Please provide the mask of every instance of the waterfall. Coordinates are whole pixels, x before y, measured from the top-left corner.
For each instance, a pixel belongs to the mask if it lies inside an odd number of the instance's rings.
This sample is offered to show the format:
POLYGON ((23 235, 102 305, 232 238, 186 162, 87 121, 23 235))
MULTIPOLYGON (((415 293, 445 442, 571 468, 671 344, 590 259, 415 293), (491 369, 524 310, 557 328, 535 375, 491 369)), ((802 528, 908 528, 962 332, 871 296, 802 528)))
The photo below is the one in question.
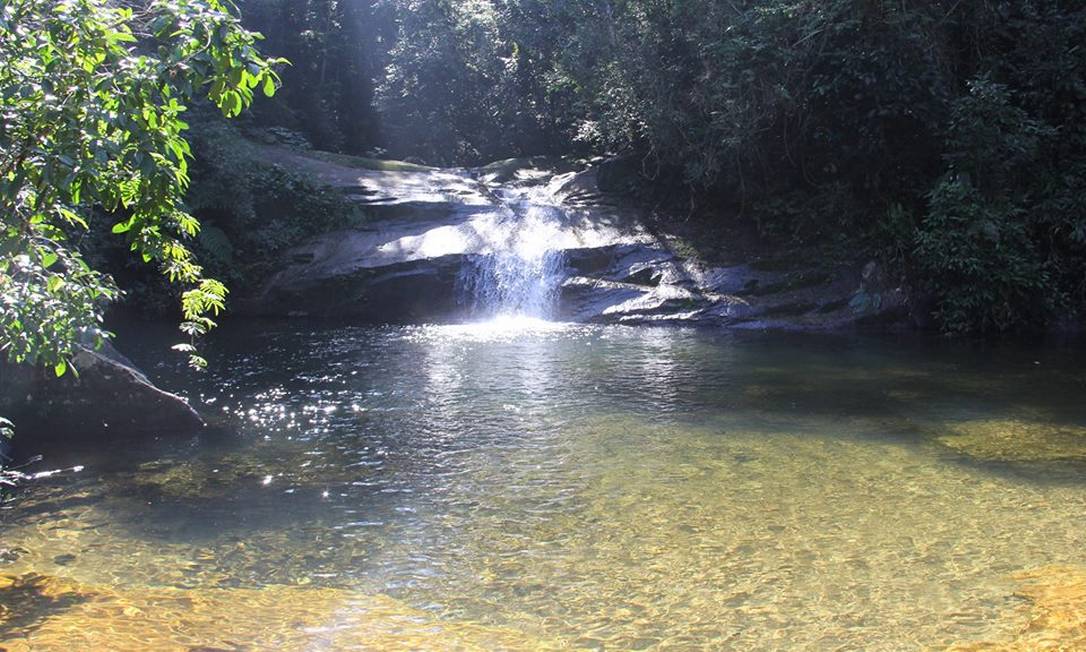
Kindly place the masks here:
POLYGON ((520 192, 505 197, 495 216, 493 232, 486 235, 491 249, 489 253, 469 259, 461 270, 458 282, 461 303, 467 306, 473 315, 481 317, 527 317, 546 320, 553 317, 560 287, 565 275, 565 263, 562 249, 555 245, 562 234, 562 209, 552 203, 540 192, 520 192))

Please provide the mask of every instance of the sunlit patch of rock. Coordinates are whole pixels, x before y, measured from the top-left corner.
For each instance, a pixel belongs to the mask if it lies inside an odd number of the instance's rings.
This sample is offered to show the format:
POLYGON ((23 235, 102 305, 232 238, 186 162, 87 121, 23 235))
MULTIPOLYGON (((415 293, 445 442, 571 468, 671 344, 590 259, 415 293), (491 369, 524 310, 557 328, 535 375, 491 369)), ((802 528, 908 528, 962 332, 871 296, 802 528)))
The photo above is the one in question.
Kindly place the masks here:
POLYGON ((1049 566, 1017 574, 1016 579, 1021 583, 1015 595, 1027 601, 1018 611, 1025 612, 1024 624, 1008 640, 975 642, 956 644, 950 648, 950 652, 1017 652, 1086 650, 1086 568, 1075 566, 1049 566))

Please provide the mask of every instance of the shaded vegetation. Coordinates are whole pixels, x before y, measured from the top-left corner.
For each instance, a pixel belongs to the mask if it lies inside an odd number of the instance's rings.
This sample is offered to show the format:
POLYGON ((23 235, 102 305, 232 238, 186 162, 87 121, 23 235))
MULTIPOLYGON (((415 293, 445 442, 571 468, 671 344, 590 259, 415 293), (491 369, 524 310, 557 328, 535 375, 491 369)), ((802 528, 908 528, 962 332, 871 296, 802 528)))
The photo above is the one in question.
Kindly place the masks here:
POLYGON ((590 2, 403 0, 355 3, 249 0, 242 5, 248 20, 268 30, 270 50, 293 58, 299 85, 276 100, 280 113, 259 117, 302 129, 318 146, 356 153, 371 151, 432 164, 477 164, 511 156, 603 153, 628 157, 649 186, 705 220, 708 231, 747 225, 774 243, 808 244, 835 240, 889 261, 917 296, 928 296, 938 323, 949 332, 1032 330, 1079 318, 1086 301, 1086 115, 1086 7, 1066 0, 892 2, 888 0, 759 0, 670 2, 662 0, 597 0, 590 2), (271 26, 270 16, 289 17, 271 26))
POLYGON ((815 245, 880 259, 947 333, 1027 331, 1074 324, 1086 304, 1086 10, 1070 0, 892 2, 888 0, 690 0, 602 0, 556 3, 533 0, 382 0, 374 2, 242 0, 239 18, 216 0, 194 3, 155 1, 132 11, 94 0, 62 5, 48 0, 5 1, 2 150, 5 215, 3 346, 8 358, 41 362, 63 372, 76 333, 99 330, 102 305, 119 297, 112 273, 138 305, 161 309, 183 290, 187 332, 201 334, 226 298, 221 280, 246 288, 257 282, 286 247, 351 219, 350 207, 304 174, 261 161, 241 135, 299 147, 315 158, 362 169, 410 171, 425 165, 476 165, 512 157, 603 154, 622 158, 625 183, 664 207, 661 227, 693 217, 699 230, 681 233, 701 251, 743 229, 790 251, 815 245), (233 117, 249 104, 255 89, 273 95, 237 128, 225 126, 210 105, 233 117), (182 282, 179 291, 137 269, 129 249, 182 282), (281 69, 284 91, 248 28, 265 32, 264 51, 292 61, 281 69), (183 102, 191 104, 187 139, 183 102))
MULTIPOLYGON (((193 184, 186 198, 186 207, 200 221, 202 228, 189 245, 208 272, 231 287, 252 288, 268 274, 284 250, 309 236, 344 225, 354 215, 350 203, 339 194, 324 187, 310 175, 267 161, 239 129, 218 119, 207 111, 197 111, 190 134, 194 159, 191 169, 193 184)), ((120 303, 146 315, 158 316, 171 314, 174 309, 173 290, 160 278, 150 274, 114 240, 103 236, 88 243, 94 261, 112 272, 126 292, 120 303)), ((291 143, 292 135, 288 133, 284 137, 291 143)), ((254 137, 267 134, 253 132, 254 137)))

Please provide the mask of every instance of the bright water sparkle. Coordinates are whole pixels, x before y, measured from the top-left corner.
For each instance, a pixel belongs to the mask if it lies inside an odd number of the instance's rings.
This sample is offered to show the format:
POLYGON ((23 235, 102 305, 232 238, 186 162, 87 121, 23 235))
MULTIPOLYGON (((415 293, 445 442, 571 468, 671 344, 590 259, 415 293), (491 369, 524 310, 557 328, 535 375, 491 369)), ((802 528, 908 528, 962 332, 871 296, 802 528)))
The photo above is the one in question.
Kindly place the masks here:
POLYGON ((165 366, 172 332, 132 355, 169 388, 186 392, 216 426, 194 439, 173 440, 121 432, 108 448, 77 439, 42 448, 52 469, 84 464, 84 471, 45 477, 5 515, 0 602, 0 645, 17 649, 28 636, 42 649, 229 649, 243 643, 255 649, 574 649, 873 650, 938 649, 957 641, 1004 640, 1024 630, 1029 609, 1013 576, 1035 569, 1057 587, 1086 564, 1086 410, 1081 349, 1001 346, 979 348, 931 341, 555 324, 518 315, 479 325, 317 330, 298 321, 226 330, 210 345, 211 372, 197 376, 165 366), (27 578, 28 588, 5 592, 3 573, 27 578))
POLYGON ((561 227, 562 209, 554 204, 543 188, 518 192, 505 200, 500 212, 498 235, 490 234, 493 244, 492 252, 467 261, 458 280, 462 303, 467 304, 476 317, 501 317, 518 316, 547 319, 553 316, 559 290, 565 275, 565 260, 559 245, 561 239, 567 235, 561 227))

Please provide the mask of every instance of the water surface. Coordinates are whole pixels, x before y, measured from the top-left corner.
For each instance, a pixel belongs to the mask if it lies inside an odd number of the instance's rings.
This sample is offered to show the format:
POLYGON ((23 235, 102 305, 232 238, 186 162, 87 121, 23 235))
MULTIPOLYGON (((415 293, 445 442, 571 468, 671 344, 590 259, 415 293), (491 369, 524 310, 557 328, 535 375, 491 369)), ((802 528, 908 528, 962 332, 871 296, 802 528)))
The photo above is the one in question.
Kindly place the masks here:
POLYGON ((178 369, 158 337, 135 343, 134 357, 167 387, 188 394, 215 425, 195 438, 160 438, 123 432, 116 441, 42 444, 46 467, 84 466, 43 480, 3 512, 0 645, 181 649, 778 649, 933 650, 968 641, 1006 641, 1024 630, 1031 607, 1013 578, 1018 573, 1086 565, 1086 406, 1082 351, 1073 347, 974 345, 929 340, 560 325, 328 328, 292 323, 226 330, 210 345, 211 371, 195 377, 178 369))

